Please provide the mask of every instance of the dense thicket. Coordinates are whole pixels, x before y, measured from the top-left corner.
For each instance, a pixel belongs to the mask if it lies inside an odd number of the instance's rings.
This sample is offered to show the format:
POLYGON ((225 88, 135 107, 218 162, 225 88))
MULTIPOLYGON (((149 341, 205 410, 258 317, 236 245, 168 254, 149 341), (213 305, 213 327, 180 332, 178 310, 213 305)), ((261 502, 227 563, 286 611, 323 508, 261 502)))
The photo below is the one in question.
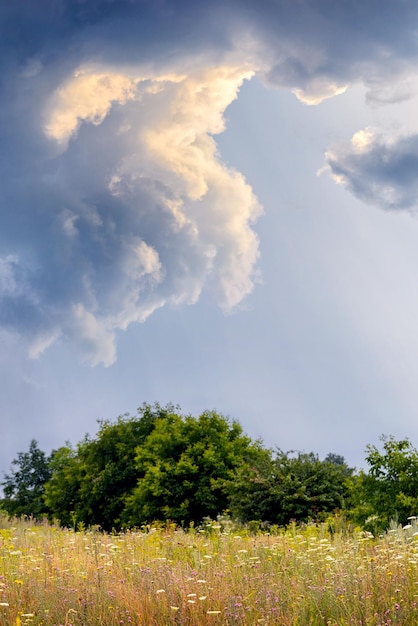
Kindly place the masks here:
POLYGON ((379 533, 395 518, 403 523, 418 511, 418 453, 408 440, 396 441, 392 438, 382 438, 383 450, 369 445, 365 453, 369 471, 354 472, 338 454, 329 454, 323 461, 314 453, 274 451, 245 435, 239 423, 213 411, 205 411, 200 416, 182 415, 178 407, 143 404, 135 416, 124 415, 113 421, 100 421, 96 437, 87 436, 75 446, 68 443, 47 456, 33 439, 26 453, 19 452, 10 472, 4 476, 1 506, 9 515, 53 518, 65 526, 96 525, 108 531, 168 520, 185 526, 225 513, 242 522, 259 521, 268 524, 285 525, 294 520, 300 522, 324 519, 334 512, 342 512, 354 522, 379 533))
POLYGON ((261 520, 280 525, 287 525, 291 520, 304 521, 321 519, 326 513, 346 509, 350 496, 350 479, 354 471, 348 467, 343 458, 338 455, 330 454, 322 461, 315 453, 288 453, 278 450, 274 457, 267 450, 258 463, 250 465, 241 465, 230 491, 231 509, 234 515, 243 521, 261 520))

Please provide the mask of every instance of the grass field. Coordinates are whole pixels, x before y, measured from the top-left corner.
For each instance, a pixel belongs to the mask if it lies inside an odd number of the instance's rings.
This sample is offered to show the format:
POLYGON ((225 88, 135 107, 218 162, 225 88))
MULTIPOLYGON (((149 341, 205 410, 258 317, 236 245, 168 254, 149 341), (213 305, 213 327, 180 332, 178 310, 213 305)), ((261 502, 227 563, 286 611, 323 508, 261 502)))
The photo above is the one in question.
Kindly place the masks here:
POLYGON ((172 527, 153 528, 117 535, 109 535, 94 531, 64 530, 54 526, 24 522, 8 522, 4 518, 0 523, 0 626, 42 625, 82 626, 93 625, 114 626, 122 624, 162 626, 177 625, 260 624, 318 626, 418 624, 418 527, 392 530, 379 540, 359 531, 340 530, 330 534, 327 525, 298 527, 272 533, 255 535, 213 522, 201 529, 186 532, 172 527))

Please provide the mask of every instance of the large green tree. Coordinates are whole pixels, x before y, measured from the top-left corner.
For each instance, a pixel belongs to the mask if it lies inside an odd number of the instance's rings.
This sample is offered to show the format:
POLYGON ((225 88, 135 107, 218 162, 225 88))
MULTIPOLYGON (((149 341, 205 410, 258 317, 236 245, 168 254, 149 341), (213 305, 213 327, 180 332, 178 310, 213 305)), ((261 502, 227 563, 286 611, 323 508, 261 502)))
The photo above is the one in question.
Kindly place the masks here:
POLYGON ((136 463, 138 474, 138 483, 133 493, 128 499, 124 518, 127 525, 138 525, 155 520, 171 520, 177 523, 187 525, 191 522, 198 522, 207 516, 213 518, 225 511, 229 505, 228 485, 241 465, 259 453, 260 446, 243 433, 240 425, 213 411, 206 411, 197 418, 173 413, 157 422, 155 428, 143 444, 137 448, 136 463))
POLYGON ((66 526, 79 523, 86 525, 97 525, 108 531, 121 528, 121 516, 125 506, 125 501, 136 485, 139 474, 135 463, 136 449, 142 445, 153 430, 157 422, 173 412, 174 407, 144 404, 133 417, 127 415, 121 416, 114 422, 101 420, 98 432, 94 438, 87 436, 79 443, 75 449, 68 445, 57 451, 52 466, 52 476, 46 487, 45 498, 52 516, 66 526))
POLYGON ((9 473, 5 475, 2 483, 4 496, 1 502, 2 507, 10 516, 25 516, 37 518, 41 518, 49 512, 44 500, 45 485, 51 476, 51 458, 39 449, 37 441, 33 438, 27 452, 19 452, 16 459, 12 460, 12 467, 9 473))

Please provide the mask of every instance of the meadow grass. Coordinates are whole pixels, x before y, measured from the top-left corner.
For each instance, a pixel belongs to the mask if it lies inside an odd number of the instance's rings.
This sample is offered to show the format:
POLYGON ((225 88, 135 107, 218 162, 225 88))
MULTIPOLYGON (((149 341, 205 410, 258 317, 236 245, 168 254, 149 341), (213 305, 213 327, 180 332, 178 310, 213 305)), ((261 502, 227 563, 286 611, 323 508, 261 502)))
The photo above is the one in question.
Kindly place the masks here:
POLYGON ((330 534, 327 523, 254 534, 212 521, 200 529, 181 530, 169 525, 118 534, 104 534, 96 530, 76 531, 28 521, 13 521, 9 523, 4 519, 0 525, 0 624, 5 626, 40 625, 73 626, 102 625, 106 626, 127 625, 144 626, 241 624, 251 626, 259 624, 319 626, 418 624, 418 527, 398 528, 377 539, 366 533, 342 528, 330 534))

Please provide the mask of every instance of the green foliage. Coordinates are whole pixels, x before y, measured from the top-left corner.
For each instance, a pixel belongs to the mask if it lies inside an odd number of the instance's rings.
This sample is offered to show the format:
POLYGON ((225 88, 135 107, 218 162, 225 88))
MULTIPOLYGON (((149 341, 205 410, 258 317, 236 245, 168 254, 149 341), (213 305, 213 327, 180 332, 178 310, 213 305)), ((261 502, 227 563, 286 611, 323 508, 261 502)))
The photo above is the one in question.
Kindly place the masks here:
POLYGON ((45 486, 45 501, 48 508, 50 518, 58 520, 64 526, 68 526, 75 525, 75 517, 79 512, 79 494, 82 476, 83 472, 80 460, 77 454, 77 450, 68 443, 56 450, 51 462, 52 476, 45 486))
POLYGON ((98 432, 94 439, 87 437, 79 443, 76 450, 67 445, 58 451, 54 460, 52 477, 46 488, 46 499, 52 516, 60 520, 61 524, 68 526, 81 523, 87 526, 98 525, 104 530, 121 529, 121 516, 125 506, 125 500, 136 485, 138 474, 135 464, 135 455, 138 446, 142 445, 154 428, 158 420, 164 420, 173 408, 170 404, 166 409, 157 404, 152 406, 145 404, 138 411, 138 415, 134 417, 127 415, 119 417, 116 422, 102 421, 98 432))
POLYGON ((369 471, 354 472, 339 454, 328 454, 323 461, 314 453, 273 451, 244 435, 240 424, 213 411, 205 411, 198 417, 182 415, 172 404, 163 407, 157 404, 140 406, 136 416, 122 415, 115 422, 101 421, 95 438, 87 436, 74 447, 69 442, 47 457, 33 439, 27 453, 20 452, 2 482, 4 494, 0 508, 10 516, 49 517, 68 527, 77 528, 95 526, 110 531, 157 521, 169 521, 186 526, 227 512, 236 521, 262 528, 266 524, 283 527, 291 522, 323 521, 341 512, 352 522, 376 533, 386 530, 393 520, 405 523, 418 512, 418 452, 407 439, 397 441, 392 437, 382 437, 382 449, 371 445, 367 446, 366 455, 369 471))
POLYGON ((407 521, 408 517, 417 515, 418 509, 418 452, 407 439, 397 441, 392 437, 382 436, 383 450, 379 450, 376 446, 370 445, 366 448, 366 460, 369 466, 369 473, 362 472, 354 489, 355 506, 351 513, 353 519, 370 530, 380 532, 387 529, 392 521, 398 521, 404 525, 407 521))
POLYGON ((280 451, 276 460, 277 482, 282 500, 282 513, 276 523, 285 524, 292 519, 299 521, 307 521, 311 519, 319 519, 326 513, 344 508, 348 492, 347 482, 353 471, 343 462, 335 462, 332 455, 323 461, 314 453, 299 453, 295 456, 290 456, 280 451))
POLYGON ((300 522, 323 519, 327 513, 343 509, 349 494, 349 484, 353 472, 339 455, 330 455, 322 462, 315 453, 288 453, 278 450, 275 458, 267 451, 257 459, 257 463, 241 468, 235 482, 231 487, 231 512, 246 523, 253 518, 284 526, 293 520, 300 522))
POLYGON ((271 451, 260 447, 256 456, 248 462, 240 465, 233 480, 228 484, 230 498, 229 505, 232 516, 245 524, 254 520, 265 521, 272 521, 272 513, 277 505, 277 496, 275 492, 275 466, 271 451))
POLYGON ((131 497, 128 498, 125 519, 127 525, 138 525, 155 520, 170 520, 177 523, 188 525, 191 521, 198 522, 207 516, 214 518, 228 507, 228 486, 239 466, 256 453, 257 447, 248 436, 243 435, 240 425, 213 411, 206 411, 197 418, 173 413, 158 421, 153 431, 142 445, 137 449, 136 464, 139 475, 138 484, 131 497))
POLYGON ((28 452, 19 452, 12 462, 13 467, 8 475, 7 473, 2 482, 4 497, 1 502, 2 509, 12 516, 26 516, 40 519, 49 512, 44 501, 44 491, 45 485, 51 476, 51 458, 47 457, 45 453, 39 449, 37 441, 33 439, 30 444, 28 452))

